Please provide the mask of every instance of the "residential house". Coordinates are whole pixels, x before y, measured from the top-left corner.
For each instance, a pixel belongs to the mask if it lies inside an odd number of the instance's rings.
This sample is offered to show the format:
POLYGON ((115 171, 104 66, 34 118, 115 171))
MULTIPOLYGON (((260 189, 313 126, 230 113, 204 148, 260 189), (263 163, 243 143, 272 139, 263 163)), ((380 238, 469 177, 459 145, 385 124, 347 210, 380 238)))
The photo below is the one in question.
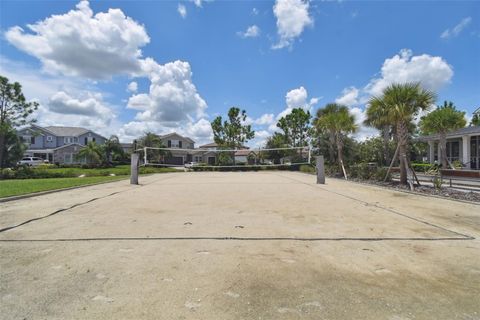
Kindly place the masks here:
POLYGON ((147 159, 148 162, 151 163, 157 162, 162 164, 175 165, 182 165, 189 162, 193 161, 192 156, 195 142, 189 137, 185 137, 177 133, 173 132, 168 134, 163 135, 159 135, 160 138, 164 147, 170 149, 167 156, 159 156, 158 159, 147 159))
POLYGON ((87 143, 92 141, 102 145, 108 139, 88 129, 77 127, 53 126, 42 127, 34 124, 26 128, 19 130, 17 133, 27 145, 27 149, 24 156, 33 156, 42 158, 52 163, 69 164, 85 162, 83 159, 77 159, 76 155, 87 143))
MULTIPOLYGON (((447 145, 446 149, 447 153, 447 157, 450 162, 456 161, 460 161, 466 169, 480 170, 480 126, 471 126, 450 132, 447 135, 447 145)), ((429 145, 428 159, 430 163, 434 163, 439 160, 440 148, 438 135, 421 136, 418 140, 427 142, 429 145)))

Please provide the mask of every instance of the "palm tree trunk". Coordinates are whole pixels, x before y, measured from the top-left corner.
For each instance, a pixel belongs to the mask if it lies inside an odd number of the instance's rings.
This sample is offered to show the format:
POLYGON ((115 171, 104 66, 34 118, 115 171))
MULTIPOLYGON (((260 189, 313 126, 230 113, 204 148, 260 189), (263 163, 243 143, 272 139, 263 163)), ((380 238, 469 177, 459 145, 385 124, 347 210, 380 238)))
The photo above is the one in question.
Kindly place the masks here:
POLYGON ((440 154, 441 164, 443 169, 448 169, 447 152, 446 147, 447 143, 446 138, 446 134, 444 133, 440 133, 439 142, 440 142, 441 156, 440 154))
POLYGON ((385 165, 388 165, 390 161, 389 147, 390 135, 390 128, 387 124, 387 126, 384 126, 382 130, 383 142, 383 149, 385 165))
POLYGON ((329 159, 331 164, 333 164, 335 161, 335 152, 334 148, 335 144, 335 134, 331 132, 329 134, 329 159))
POLYGON ((338 158, 338 162, 340 169, 343 174, 345 179, 347 179, 347 176, 343 161, 343 144, 341 140, 341 138, 337 138, 337 146, 338 158))
POLYGON ((400 174, 400 183, 405 185, 408 183, 407 178, 407 152, 408 134, 408 130, 407 125, 404 121, 397 123, 397 131, 399 147, 400 174))

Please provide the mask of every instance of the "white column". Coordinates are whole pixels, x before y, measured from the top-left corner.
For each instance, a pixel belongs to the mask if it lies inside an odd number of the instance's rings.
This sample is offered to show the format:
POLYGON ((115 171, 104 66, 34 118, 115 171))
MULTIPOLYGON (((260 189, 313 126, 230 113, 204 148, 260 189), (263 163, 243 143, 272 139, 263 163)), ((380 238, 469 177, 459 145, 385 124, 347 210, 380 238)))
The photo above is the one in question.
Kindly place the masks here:
POLYGON ((428 141, 429 149, 428 157, 429 159, 429 163, 432 164, 434 163, 434 151, 435 153, 434 147, 434 143, 435 145, 434 141, 428 141))
POLYGON ((440 166, 442 162, 441 154, 442 156, 441 150, 441 146, 440 142, 438 142, 437 147, 437 162, 440 166))
POLYGON ((470 136, 462 136, 462 164, 463 162, 466 166, 465 169, 470 169, 470 136))

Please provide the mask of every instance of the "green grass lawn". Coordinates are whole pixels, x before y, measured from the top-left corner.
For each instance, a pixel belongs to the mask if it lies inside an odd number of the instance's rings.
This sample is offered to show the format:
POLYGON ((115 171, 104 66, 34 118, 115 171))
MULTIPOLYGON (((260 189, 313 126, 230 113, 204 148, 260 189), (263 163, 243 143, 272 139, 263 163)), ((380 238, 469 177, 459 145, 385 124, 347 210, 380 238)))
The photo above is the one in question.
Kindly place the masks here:
POLYGON ((59 178, 37 179, 22 179, 0 180, 0 198, 25 194, 43 191, 59 189, 77 186, 93 184, 103 182, 126 179, 130 176, 122 175, 124 176, 99 176, 79 178, 59 178))

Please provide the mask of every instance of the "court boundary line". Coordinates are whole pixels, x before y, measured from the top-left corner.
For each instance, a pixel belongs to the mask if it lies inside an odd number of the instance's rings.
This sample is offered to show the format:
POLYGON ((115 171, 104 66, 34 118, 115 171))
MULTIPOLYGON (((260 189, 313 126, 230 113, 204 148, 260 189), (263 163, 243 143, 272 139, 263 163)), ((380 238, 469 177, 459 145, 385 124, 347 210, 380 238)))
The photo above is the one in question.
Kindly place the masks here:
POLYGON ((44 239, 0 239, 0 242, 78 242, 101 241, 176 241, 180 240, 185 241, 211 240, 220 241, 299 241, 303 242, 330 241, 365 241, 369 242, 384 241, 461 241, 474 240, 475 238, 471 237, 467 238, 463 237, 438 237, 432 238, 410 237, 328 237, 315 237, 309 238, 297 237, 92 237, 90 238, 66 238, 44 239))
POLYGON ((341 196, 345 197, 345 198, 359 202, 365 205, 375 207, 391 213, 429 226, 469 239, 473 240, 475 237, 455 231, 449 229, 421 219, 414 217, 408 215, 399 211, 382 206, 375 203, 371 203, 357 198, 324 188, 316 184, 310 184, 303 181, 282 175, 274 173, 272 173, 280 177, 294 181, 299 182, 312 188, 318 190, 318 189, 341 196))

